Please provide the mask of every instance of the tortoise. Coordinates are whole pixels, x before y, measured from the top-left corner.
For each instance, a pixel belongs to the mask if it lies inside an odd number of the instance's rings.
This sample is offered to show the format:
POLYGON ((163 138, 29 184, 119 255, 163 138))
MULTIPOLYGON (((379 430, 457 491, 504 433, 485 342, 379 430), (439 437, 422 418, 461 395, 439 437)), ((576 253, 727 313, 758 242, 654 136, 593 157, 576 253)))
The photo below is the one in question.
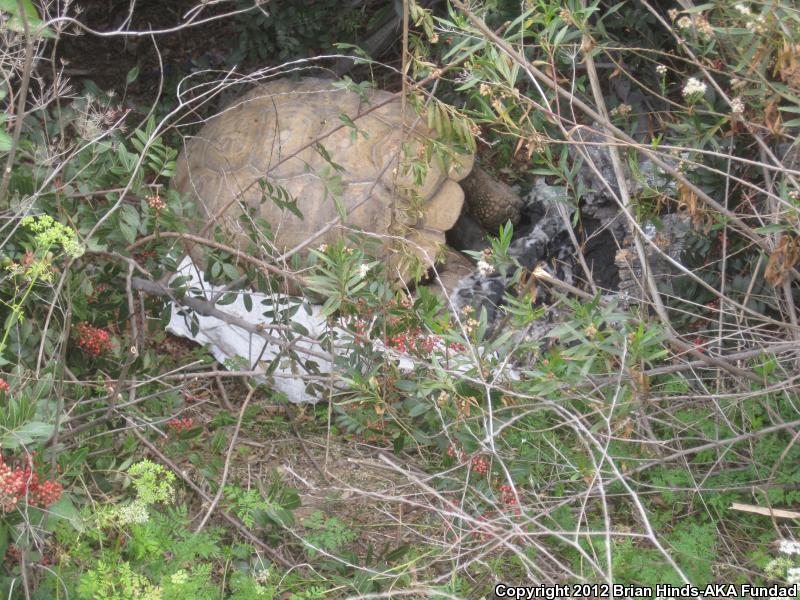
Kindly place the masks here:
MULTIPOLYGON (((464 193, 459 183, 469 176, 475 164, 472 154, 456 154, 445 168, 431 160, 421 184, 414 185, 414 173, 400 166, 404 156, 425 156, 424 140, 435 136, 409 107, 404 118, 398 96, 375 88, 352 92, 330 79, 308 77, 298 80, 278 79, 256 86, 208 121, 196 136, 188 140, 178 160, 172 186, 193 198, 207 224, 222 218, 224 227, 238 238, 237 247, 247 246, 240 217, 245 207, 253 209, 272 227, 274 252, 281 253, 304 246, 330 243, 353 228, 376 235, 393 234, 404 239, 428 267, 445 241, 445 232, 455 224, 464 206, 464 193), (278 201, 265 200, 265 191, 278 196, 278 201)), ((498 192, 486 193, 487 184, 482 173, 480 179, 470 178, 468 188, 477 190, 466 206, 478 206, 474 212, 478 221, 492 227, 508 218, 517 219, 522 202, 514 195, 496 203, 499 211, 492 211, 490 204, 498 192)))

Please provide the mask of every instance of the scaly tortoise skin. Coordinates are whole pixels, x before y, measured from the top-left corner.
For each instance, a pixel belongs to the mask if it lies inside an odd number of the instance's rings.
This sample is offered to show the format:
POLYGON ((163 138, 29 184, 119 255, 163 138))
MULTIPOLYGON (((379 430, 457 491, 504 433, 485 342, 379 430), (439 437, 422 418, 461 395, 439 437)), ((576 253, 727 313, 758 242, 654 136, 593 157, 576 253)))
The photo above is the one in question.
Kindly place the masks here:
MULTIPOLYGON (((459 155, 444 174, 435 160, 430 163, 422 185, 414 186, 412 173, 398 167, 405 156, 423 156, 423 138, 433 135, 411 108, 407 108, 404 133, 400 101, 387 91, 366 89, 367 103, 356 93, 335 88, 332 79, 306 78, 296 81, 279 79, 257 86, 207 122, 198 135, 188 141, 177 163, 173 186, 194 199, 205 220, 222 219, 225 228, 236 236, 245 235, 239 220, 244 202, 272 226, 276 254, 297 247, 337 218, 338 212, 330 193, 325 192, 332 176, 340 177, 341 199, 347 218, 314 240, 313 247, 336 240, 351 228, 375 234, 394 234, 404 237, 426 264, 431 264, 445 239, 444 232, 454 225, 462 209, 465 197, 458 182, 472 171, 473 155, 459 155), (285 189, 297 202, 302 219, 268 199, 264 201, 259 178, 285 189), (314 147, 317 140, 342 171, 337 172, 314 147), (359 131, 342 124, 342 113, 354 121, 359 131), (393 195, 397 211, 392 219, 393 195)), ((236 244, 244 247, 248 241, 241 236, 236 244)))
POLYGON ((508 185, 492 176, 476 163, 470 174, 460 183, 465 193, 467 212, 480 223, 482 227, 492 234, 496 234, 500 226, 509 221, 514 225, 518 224, 523 207, 523 201, 515 191, 508 185))

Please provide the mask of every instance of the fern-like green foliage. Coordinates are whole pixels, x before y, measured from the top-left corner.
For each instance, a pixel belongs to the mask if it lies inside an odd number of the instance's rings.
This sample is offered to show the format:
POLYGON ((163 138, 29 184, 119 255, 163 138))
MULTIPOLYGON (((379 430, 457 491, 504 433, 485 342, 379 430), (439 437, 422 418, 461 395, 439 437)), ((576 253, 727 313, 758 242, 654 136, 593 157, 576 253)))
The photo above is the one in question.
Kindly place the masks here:
POLYGON ((255 522, 255 517, 256 511, 263 511, 268 509, 270 504, 263 499, 259 491, 255 489, 243 489, 237 486, 226 486, 224 493, 226 499, 230 504, 234 513, 247 527, 252 527, 255 522))
POLYGON ((303 524, 309 531, 305 537, 309 557, 312 558, 318 554, 318 548, 329 552, 334 553, 356 539, 356 533, 352 528, 336 517, 327 517, 320 511, 314 511, 303 524))

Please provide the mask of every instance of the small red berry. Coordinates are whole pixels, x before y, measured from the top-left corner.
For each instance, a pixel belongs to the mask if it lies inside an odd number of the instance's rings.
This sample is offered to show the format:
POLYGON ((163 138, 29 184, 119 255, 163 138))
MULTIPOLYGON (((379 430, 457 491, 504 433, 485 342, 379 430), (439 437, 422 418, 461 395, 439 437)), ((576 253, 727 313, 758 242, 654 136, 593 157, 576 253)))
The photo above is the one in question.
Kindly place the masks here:
POLYGON ((194 426, 194 422, 192 418, 187 417, 185 418, 177 419, 177 418, 169 420, 167 423, 167 427, 177 434, 178 434, 184 431, 188 431, 194 426))
POLYGON ((166 207, 166 204, 157 193, 154 195, 146 197, 149 206, 157 213, 166 207))
POLYGON ((472 460, 472 468, 479 474, 484 474, 488 472, 489 465, 485 458, 479 457, 474 457, 472 460))
POLYGON ((111 350, 112 347, 110 335, 106 330, 96 327, 84 322, 79 324, 75 327, 78 345, 85 353, 94 358, 96 358, 111 350))

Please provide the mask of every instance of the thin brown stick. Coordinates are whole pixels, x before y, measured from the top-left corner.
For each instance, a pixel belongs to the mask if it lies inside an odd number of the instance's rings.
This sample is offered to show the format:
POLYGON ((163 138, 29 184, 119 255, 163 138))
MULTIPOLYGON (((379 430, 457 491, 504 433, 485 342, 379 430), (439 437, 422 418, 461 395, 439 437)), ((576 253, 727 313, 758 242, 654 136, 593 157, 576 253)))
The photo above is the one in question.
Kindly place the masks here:
POLYGON ((638 474, 653 467, 677 460, 706 450, 714 450, 718 448, 732 445, 743 441, 760 438, 766 435, 800 426, 800 419, 738 435, 733 437, 715 441, 679 451, 659 459, 645 463, 626 472, 626 475, 638 474))
POLYGON ((141 238, 126 248, 127 252, 132 252, 138 248, 152 241, 156 241, 166 238, 173 238, 191 242, 227 252, 233 256, 262 270, 272 274, 290 279, 301 285, 305 285, 304 279, 300 276, 285 270, 279 268, 267 262, 260 260, 255 257, 245 253, 238 249, 204 237, 188 233, 178 232, 159 232, 141 238))
POLYGON ((251 387, 240 409, 234 431, 226 455, 222 474, 216 494, 211 502, 207 511, 195 530, 195 533, 202 531, 218 504, 224 492, 224 488, 228 477, 232 455, 234 451, 245 412, 257 388, 251 387))
POLYGON ((756 514, 778 518, 791 519, 800 520, 800 512, 781 509, 772 509, 759 506, 739 503, 731 503, 730 509, 738 511, 756 514))
POLYGON ((178 303, 188 307, 202 315, 217 318, 229 324, 240 328, 254 335, 260 336, 269 343, 285 348, 291 348, 301 353, 328 361, 332 360, 330 355, 315 351, 308 348, 296 347, 297 341, 302 339, 317 343, 317 341, 310 338, 296 337, 290 343, 270 335, 266 331, 273 330, 291 331, 290 327, 281 324, 263 323, 255 324, 236 316, 224 312, 211 303, 202 299, 185 296, 177 299, 173 291, 156 282, 147 281, 139 278, 132 278, 132 285, 134 289, 140 290, 152 295, 167 297, 178 303))

